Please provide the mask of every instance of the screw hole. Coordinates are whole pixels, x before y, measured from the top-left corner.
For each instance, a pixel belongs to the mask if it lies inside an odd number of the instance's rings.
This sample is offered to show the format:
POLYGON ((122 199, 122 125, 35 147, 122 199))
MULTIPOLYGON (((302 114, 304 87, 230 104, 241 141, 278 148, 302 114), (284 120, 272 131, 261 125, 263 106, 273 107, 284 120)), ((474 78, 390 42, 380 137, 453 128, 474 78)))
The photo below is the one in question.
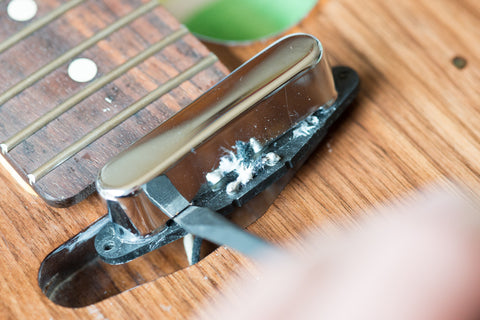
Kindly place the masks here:
POLYGON ((453 64, 456 68, 461 69, 465 68, 467 64, 467 60, 464 58, 460 56, 457 56, 453 58, 452 61, 453 64))
POLYGON ((109 251, 113 249, 114 247, 114 243, 112 242, 108 242, 103 245, 103 250, 105 251, 109 251))

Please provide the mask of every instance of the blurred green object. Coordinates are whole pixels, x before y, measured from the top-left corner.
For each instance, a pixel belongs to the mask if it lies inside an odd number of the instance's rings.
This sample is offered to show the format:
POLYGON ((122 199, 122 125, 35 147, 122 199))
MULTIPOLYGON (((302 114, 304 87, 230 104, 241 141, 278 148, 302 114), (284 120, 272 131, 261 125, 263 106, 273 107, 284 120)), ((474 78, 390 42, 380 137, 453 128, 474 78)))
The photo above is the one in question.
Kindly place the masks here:
POLYGON ((212 0, 207 2, 183 21, 186 26, 194 33, 201 38, 208 40, 219 42, 244 42, 266 38, 277 34, 293 26, 301 20, 313 7, 318 0, 212 0))

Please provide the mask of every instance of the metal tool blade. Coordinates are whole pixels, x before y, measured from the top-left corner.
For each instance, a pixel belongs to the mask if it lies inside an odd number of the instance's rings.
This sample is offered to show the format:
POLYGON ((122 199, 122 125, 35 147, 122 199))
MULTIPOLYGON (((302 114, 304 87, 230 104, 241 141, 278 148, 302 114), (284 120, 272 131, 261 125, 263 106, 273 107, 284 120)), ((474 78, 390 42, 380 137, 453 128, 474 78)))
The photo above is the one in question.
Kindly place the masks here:
POLYGON ((165 175, 157 177, 152 183, 145 185, 145 191, 152 202, 184 229, 191 234, 219 245, 226 245, 246 255, 255 257, 262 253, 278 251, 275 247, 264 240, 248 232, 232 222, 220 214, 208 208, 204 207, 192 206, 188 202, 175 187, 165 175))
POLYGON ((190 206, 174 218, 174 221, 190 233, 201 238, 208 240, 219 245, 225 245, 253 258, 257 257, 261 254, 277 251, 275 247, 264 240, 248 232, 234 224, 223 216, 207 208, 190 206))

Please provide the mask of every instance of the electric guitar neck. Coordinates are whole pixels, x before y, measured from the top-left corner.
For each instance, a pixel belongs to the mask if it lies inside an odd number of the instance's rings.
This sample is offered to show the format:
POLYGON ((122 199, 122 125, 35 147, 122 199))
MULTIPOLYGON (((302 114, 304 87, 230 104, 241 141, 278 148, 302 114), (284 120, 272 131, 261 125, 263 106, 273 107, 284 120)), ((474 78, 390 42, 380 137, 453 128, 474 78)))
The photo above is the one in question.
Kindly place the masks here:
POLYGON ((0 138, 3 156, 48 204, 56 206, 67 206, 81 201, 94 191, 94 181, 99 170, 108 160, 126 148, 183 108, 227 74, 226 68, 193 36, 164 9, 160 7, 159 1, 92 1, 72 0, 68 2, 46 0, 38 3, 38 13, 30 22, 19 22, 7 16, 6 3, 2 2, 2 28, 0 32, 0 57, 2 64, 0 83, 0 138))

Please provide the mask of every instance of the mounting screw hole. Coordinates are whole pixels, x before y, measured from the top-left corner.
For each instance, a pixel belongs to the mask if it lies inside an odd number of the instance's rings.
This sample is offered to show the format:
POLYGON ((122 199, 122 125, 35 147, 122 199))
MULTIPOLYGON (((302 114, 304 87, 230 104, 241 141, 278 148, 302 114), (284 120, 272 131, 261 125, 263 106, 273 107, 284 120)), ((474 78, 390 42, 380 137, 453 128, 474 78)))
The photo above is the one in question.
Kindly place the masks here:
POLYGON ((464 58, 460 56, 457 56, 452 59, 452 63, 456 68, 461 69, 465 68, 467 64, 467 60, 464 58))
POLYGON ((113 249, 114 247, 114 243, 110 241, 110 242, 105 243, 103 246, 103 250, 105 251, 109 251, 113 249))

